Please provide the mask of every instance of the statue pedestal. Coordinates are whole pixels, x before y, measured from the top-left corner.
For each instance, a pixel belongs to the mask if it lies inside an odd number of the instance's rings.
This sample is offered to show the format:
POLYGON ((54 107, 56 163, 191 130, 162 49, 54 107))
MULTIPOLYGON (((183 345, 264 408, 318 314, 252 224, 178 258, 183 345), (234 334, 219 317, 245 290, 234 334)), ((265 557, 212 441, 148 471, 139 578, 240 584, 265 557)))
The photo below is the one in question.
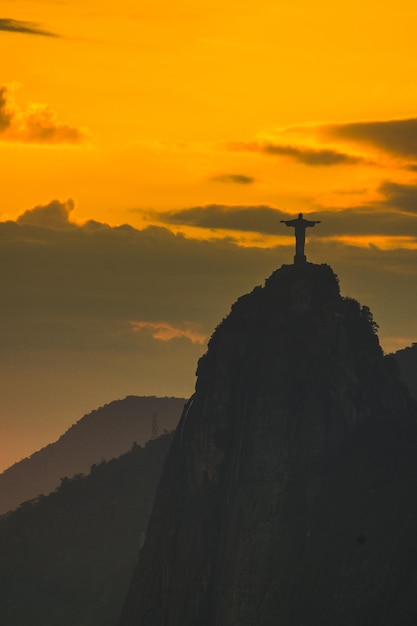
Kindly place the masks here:
POLYGON ((296 254, 294 257, 294 265, 302 265, 306 264, 306 257, 307 256, 303 255, 296 254))

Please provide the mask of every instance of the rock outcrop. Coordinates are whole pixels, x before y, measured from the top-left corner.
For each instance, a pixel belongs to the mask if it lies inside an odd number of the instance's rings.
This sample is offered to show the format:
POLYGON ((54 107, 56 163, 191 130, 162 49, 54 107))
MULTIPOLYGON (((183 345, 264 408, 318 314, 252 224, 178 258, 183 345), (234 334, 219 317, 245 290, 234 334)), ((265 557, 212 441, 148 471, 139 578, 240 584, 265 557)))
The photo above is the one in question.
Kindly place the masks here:
POLYGON ((384 359, 369 309, 340 296, 337 278, 329 266, 308 264, 301 266, 284 266, 253 292, 239 299, 214 333, 205 356, 200 360, 195 394, 186 405, 160 481, 146 539, 120 621, 120 626, 405 626, 417 623, 417 447, 416 408, 388 360, 384 359))

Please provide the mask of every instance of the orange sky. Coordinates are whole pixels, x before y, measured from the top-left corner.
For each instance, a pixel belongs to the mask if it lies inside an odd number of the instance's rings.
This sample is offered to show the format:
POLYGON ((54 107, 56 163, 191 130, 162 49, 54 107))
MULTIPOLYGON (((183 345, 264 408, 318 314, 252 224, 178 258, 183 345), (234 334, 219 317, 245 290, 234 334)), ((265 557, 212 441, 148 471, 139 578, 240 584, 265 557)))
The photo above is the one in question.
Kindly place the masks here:
MULTIPOLYGON (((154 0, 150 2, 44 1, 4 1, 0 18, 0 42, 3 61, 0 97, 0 148, 2 172, 1 221, 39 222, 45 228, 63 228, 75 238, 89 219, 111 226, 107 237, 120 237, 114 227, 127 223, 140 231, 153 224, 201 241, 200 257, 227 259, 231 288, 218 297, 214 288, 211 312, 181 311, 174 321, 169 302, 158 296, 151 307, 138 307, 133 319, 123 321, 131 339, 147 333, 146 357, 118 344, 117 355, 108 353, 109 363, 118 363, 117 374, 105 375, 98 366, 88 391, 83 368, 98 362, 91 344, 85 366, 74 360, 73 375, 66 370, 70 359, 63 345, 56 349, 56 358, 64 373, 54 403, 48 395, 49 382, 57 376, 48 370, 51 354, 28 339, 28 356, 3 362, 8 394, 1 411, 5 434, 16 431, 8 458, 0 461, 0 467, 51 439, 86 411, 125 393, 190 394, 193 387, 193 366, 202 349, 201 337, 208 336, 241 289, 248 289, 274 268, 273 247, 278 246, 277 263, 292 259, 290 233, 278 231, 279 217, 303 211, 323 220, 310 245, 314 261, 331 263, 349 294, 370 305, 380 326, 382 344, 387 351, 417 341, 415 283, 417 262, 417 81, 415 74, 417 9, 412 1, 381 3, 357 0, 341 6, 329 1, 288 3, 220 0, 154 0), (253 254, 253 272, 246 280, 234 281, 230 267, 240 258, 244 268, 253 254), (178 358, 186 359, 183 378, 169 373, 178 358), (22 400, 21 384, 34 386, 32 402, 22 400), (65 399, 67 376, 78 401, 65 399), (169 343, 170 355, 161 356, 155 344, 169 343), (137 379, 151 361, 152 374, 137 379), (245 257, 239 256, 235 243, 246 248, 245 257), (187 356, 176 351, 174 341, 179 341, 187 356), (163 385, 158 367, 166 362, 163 385)), ((9 252, 10 320, 19 318, 20 328, 30 327, 37 314, 25 300, 24 260, 39 230, 12 239, 9 230, 2 237, 9 252)), ((36 276, 45 288, 42 315, 72 325, 70 313, 56 311, 51 303, 58 290, 45 268, 36 276)), ((141 268, 159 280, 163 270, 164 247, 162 230, 142 236, 160 246, 160 257, 143 255, 141 268)), ((104 296, 99 294, 87 313, 69 310, 89 328, 104 296)), ((202 262, 199 280, 221 280, 221 272, 202 262)), ((179 269, 182 278, 177 290, 197 289, 185 269, 179 269)), ((193 258, 185 242, 177 240, 179 258, 193 258)), ((50 241, 49 234, 41 242, 64 251, 68 240, 50 241)), ((65 272, 70 265, 70 246, 66 265, 61 257, 53 262, 65 272)), ((107 317, 103 324, 103 336, 110 334, 107 317)))
POLYGON ((16 127, 34 103, 42 103, 55 118, 50 125, 66 124, 75 134, 72 138, 62 134, 40 145, 26 128, 3 134, 2 148, 4 177, 2 219, 12 218, 31 206, 57 198, 75 197, 79 219, 93 218, 116 224, 125 222, 141 226, 140 215, 131 209, 184 207, 210 203, 254 204, 265 203, 290 210, 305 209, 320 195, 360 187, 372 192, 385 177, 409 181, 415 177, 398 170, 400 156, 382 152, 380 147, 309 135, 309 126, 369 120, 387 120, 413 117, 417 108, 417 83, 414 78, 416 8, 412 1, 383 4, 375 2, 352 2, 341 8, 330 2, 301 2, 283 7, 272 1, 176 1, 102 3, 89 0, 81 2, 4 2, 4 20, 14 20, 18 28, 32 21, 32 31, 50 32, 56 37, 12 31, 7 21, 1 36, 5 66, 1 82, 9 85, 15 102, 16 127), (261 140, 351 151, 373 161, 357 167, 312 168, 283 155, 272 158, 230 149, 230 143, 253 143, 261 140), (255 178, 255 185, 226 185, 215 181, 216 176, 238 173, 255 178), (298 133, 282 134, 283 129, 302 127, 298 133))

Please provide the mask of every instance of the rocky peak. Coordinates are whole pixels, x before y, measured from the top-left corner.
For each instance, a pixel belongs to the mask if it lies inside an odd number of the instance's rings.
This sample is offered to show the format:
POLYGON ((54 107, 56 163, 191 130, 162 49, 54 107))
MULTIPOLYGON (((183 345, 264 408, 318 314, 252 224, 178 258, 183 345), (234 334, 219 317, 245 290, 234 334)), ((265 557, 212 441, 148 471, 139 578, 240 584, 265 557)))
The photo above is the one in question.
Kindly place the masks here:
MULTIPOLYGON (((329 266, 309 264, 285 266, 273 273, 264 285, 239 299, 214 333, 198 366, 196 391, 184 410, 160 483, 146 541, 120 622, 121 626, 275 626, 388 624, 389 610, 397 615, 410 600, 402 598, 398 571, 392 572, 392 547, 405 539, 399 525, 400 515, 417 516, 415 506, 410 513, 410 495, 417 486, 415 407, 382 353, 370 309, 340 295, 337 277, 329 266), (393 516, 389 497, 396 493, 395 512, 393 516), (407 486, 400 493, 392 488, 396 482, 407 486), (390 511, 389 519, 378 526, 377 520, 390 511), (373 532, 376 542, 367 540, 373 532)), ((417 542, 413 540, 413 563, 417 563, 417 542)))

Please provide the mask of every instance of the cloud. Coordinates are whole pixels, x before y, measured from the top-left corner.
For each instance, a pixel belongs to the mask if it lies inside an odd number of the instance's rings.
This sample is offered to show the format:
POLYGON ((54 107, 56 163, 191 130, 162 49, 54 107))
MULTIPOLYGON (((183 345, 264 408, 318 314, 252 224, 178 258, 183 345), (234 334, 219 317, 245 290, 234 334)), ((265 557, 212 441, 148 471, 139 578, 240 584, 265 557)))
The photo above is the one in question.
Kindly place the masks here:
POLYGON ((71 213, 74 209, 74 201, 70 198, 63 202, 58 201, 60 200, 53 200, 46 205, 39 205, 22 213, 16 220, 18 224, 28 224, 56 228, 67 228, 73 225, 69 219, 71 213))
POLYGON ((15 87, 8 85, 0 85, 0 139, 27 143, 46 144, 80 144, 87 140, 87 132, 62 122, 58 121, 57 114, 45 104, 31 103, 26 110, 21 110, 15 101, 14 96, 15 87))
MULTIPOLYGON (((100 321, 116 320, 124 325, 126 336, 132 340, 132 319, 160 325, 161 321, 183 332, 195 330, 192 324, 197 323, 198 334, 208 334, 213 325, 222 317, 232 298, 243 292, 272 270, 278 254, 271 250, 262 254, 256 249, 242 248, 229 241, 210 242, 193 240, 172 233, 164 228, 154 227, 138 230, 128 225, 114 227, 98 222, 77 223, 73 216, 73 202, 54 200, 42 206, 38 205, 22 214, 16 221, 0 222, 0 264, 7 269, 6 275, 2 272, 0 276, 0 288, 6 301, 14 304, 10 319, 19 335, 23 330, 17 319, 30 319, 33 326, 47 326, 52 337, 54 328, 58 333, 62 318, 74 318, 74 326, 85 326, 92 319, 98 332, 100 321), (15 301, 19 292, 19 304, 15 301)), ((112 339, 113 331, 103 338, 104 345, 112 339)))
POLYGON ((227 174, 223 175, 213 176, 211 179, 213 182, 217 182, 229 184, 234 184, 247 185, 252 184, 256 181, 254 178, 246 175, 240 174, 227 174))
POLYGON ((278 156, 286 156, 294 159, 302 164, 315 167, 322 166, 351 165, 355 165, 364 162, 364 158, 344 153, 331 149, 316 149, 303 146, 284 145, 275 143, 239 142, 230 142, 228 145, 229 149, 238 151, 257 152, 267 155, 278 156))
POLYGON ((410 118, 406 119, 380 121, 368 121, 351 123, 327 125, 318 128, 320 134, 323 138, 341 140, 347 140, 354 143, 367 144, 384 150, 391 153, 405 157, 417 157, 417 118, 410 118))
POLYGON ((399 213, 386 205, 388 201, 384 201, 367 206, 350 208, 339 210, 317 210, 314 215, 322 220, 315 232, 315 236, 334 238, 346 236, 360 237, 365 245, 367 238, 370 242, 378 237, 387 238, 399 237, 405 240, 414 239, 417 245, 417 220, 415 216, 399 213))
POLYGON ((13 109, 10 102, 10 93, 7 86, 0 86, 0 133, 6 131, 12 124, 14 114, 13 109))
POLYGON ((381 183, 377 190, 382 197, 378 200, 365 204, 336 209, 315 205, 315 213, 322 221, 320 231, 325 236, 334 236, 349 235, 363 237, 395 237, 417 240, 417 184, 401 184, 388 180, 381 183))
POLYGON ((303 147, 286 146, 270 143, 272 144, 266 144, 262 147, 262 151, 267 154, 288 156, 293 158, 306 165, 313 166, 353 165, 363 162, 362 158, 346 154, 335 150, 325 149, 315 149, 303 147))
MULTIPOLYGON (((293 259, 286 246, 264 249, 238 246, 228 239, 201 241, 174 234, 165 228, 152 226, 140 231, 128 225, 113 227, 93 220, 82 225, 73 220, 74 206, 72 201, 54 200, 26 211, 16 221, 0 222, 0 263, 3 270, 0 274, 0 287, 3 298, 3 315, 15 329, 14 345, 19 344, 18 335, 24 335, 25 342, 43 340, 36 332, 29 333, 29 328, 44 327, 57 344, 68 334, 62 330, 62 319, 69 319, 69 326, 87 327, 89 337, 93 330, 101 335, 103 344, 111 342, 118 333, 101 331, 109 322, 124 326, 125 338, 132 337, 134 322, 145 331, 200 336, 209 334, 235 298, 263 280, 275 268, 293 259)), ((320 250, 317 260, 333 262, 337 255, 331 250, 330 237, 346 234, 356 235, 388 234, 417 236, 417 219, 414 215, 400 214, 383 205, 333 211, 318 211, 308 217, 321 220, 307 246, 320 250)), ((267 206, 228 207, 212 205, 183 211, 189 222, 208 227, 252 229, 270 234, 292 235, 279 220, 288 218, 289 214, 267 206)), ((350 256, 360 258, 364 254, 355 251, 350 256)), ((0 332, 7 335, 5 323, 0 332)), ((375 252, 375 263, 382 252, 375 252)))
POLYGON ((381 185, 379 189, 385 196, 385 204, 408 212, 416 216, 417 216, 417 184, 411 185, 397 183, 389 181, 385 181, 381 185))
POLYGON ((289 219, 289 215, 282 211, 266 206, 237 206, 215 205, 208 205, 206 206, 199 206, 175 211, 159 212, 153 215, 163 223, 187 225, 201 228, 234 230, 246 232, 255 232, 265 234, 278 234, 280 229, 280 219, 289 219))
POLYGON ((58 35, 49 31, 42 29, 39 24, 32 22, 23 21, 6 18, 0 18, 0 31, 12 32, 16 33, 34 35, 38 36, 53 37, 58 37, 58 35))
POLYGON ((202 344, 206 343, 208 339, 208 335, 202 333, 197 329, 195 324, 184 323, 180 328, 166 322, 157 322, 135 321, 130 323, 134 331, 149 331, 154 339, 165 342, 180 338, 188 339, 192 344, 202 344))
MULTIPOLYGON (((405 208, 413 205, 413 195, 417 201, 417 189, 388 182, 381 186, 381 191, 386 196, 381 201, 365 206, 355 206, 337 210, 317 205, 314 212, 308 215, 309 219, 320 220, 322 224, 314 230, 314 237, 327 237, 356 236, 360 237, 375 236, 417 238, 417 220, 415 216, 397 212, 396 208, 405 208)), ((154 217, 163 223, 213 229, 258 233, 262 235, 273 235, 292 236, 291 232, 285 229, 279 221, 292 219, 294 215, 269 206, 242 206, 208 205, 154 214, 154 217)))

